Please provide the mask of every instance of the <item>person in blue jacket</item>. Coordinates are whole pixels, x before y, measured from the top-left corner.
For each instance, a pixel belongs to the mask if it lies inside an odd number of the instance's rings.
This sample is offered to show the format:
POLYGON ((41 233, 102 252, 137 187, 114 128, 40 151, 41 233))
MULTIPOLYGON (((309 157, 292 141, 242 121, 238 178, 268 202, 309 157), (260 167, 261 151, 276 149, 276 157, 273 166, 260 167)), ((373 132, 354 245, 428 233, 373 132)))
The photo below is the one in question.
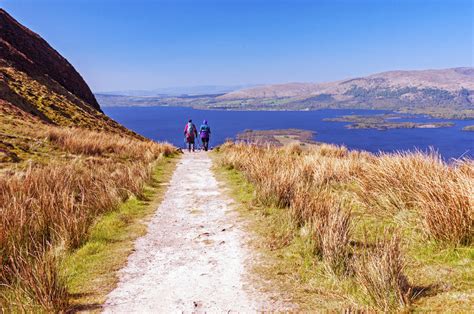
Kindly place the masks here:
POLYGON ((211 130, 208 124, 207 120, 204 120, 203 123, 200 128, 200 137, 205 151, 208 151, 209 143, 210 138, 211 130))

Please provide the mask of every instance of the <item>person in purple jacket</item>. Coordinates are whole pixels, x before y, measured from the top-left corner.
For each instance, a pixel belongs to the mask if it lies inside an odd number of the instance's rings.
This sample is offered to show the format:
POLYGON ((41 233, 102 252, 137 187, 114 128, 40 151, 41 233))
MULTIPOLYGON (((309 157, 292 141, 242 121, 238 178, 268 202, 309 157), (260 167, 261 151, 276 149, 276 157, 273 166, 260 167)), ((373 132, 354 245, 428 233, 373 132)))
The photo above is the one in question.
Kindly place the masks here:
POLYGON ((205 151, 208 151, 210 135, 211 134, 211 130, 208 124, 207 120, 204 120, 202 125, 200 127, 200 137, 205 151))

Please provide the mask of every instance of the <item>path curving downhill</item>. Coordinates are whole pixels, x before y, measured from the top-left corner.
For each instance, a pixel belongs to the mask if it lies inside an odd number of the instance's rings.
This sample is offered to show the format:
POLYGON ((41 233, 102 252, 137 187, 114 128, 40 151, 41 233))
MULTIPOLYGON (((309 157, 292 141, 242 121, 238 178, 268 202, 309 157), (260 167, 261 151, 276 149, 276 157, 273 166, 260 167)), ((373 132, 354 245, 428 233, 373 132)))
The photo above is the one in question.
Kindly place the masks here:
POLYGON ((211 158, 204 152, 184 154, 176 169, 164 198, 148 226, 148 233, 136 242, 134 252, 130 255, 127 266, 119 272, 120 280, 118 286, 110 293, 104 306, 104 313, 171 312, 230 312, 277 311, 283 309, 270 296, 259 291, 251 282, 247 271, 255 257, 246 244, 245 235, 237 219, 237 215, 231 208, 232 200, 222 193, 211 170, 211 158))

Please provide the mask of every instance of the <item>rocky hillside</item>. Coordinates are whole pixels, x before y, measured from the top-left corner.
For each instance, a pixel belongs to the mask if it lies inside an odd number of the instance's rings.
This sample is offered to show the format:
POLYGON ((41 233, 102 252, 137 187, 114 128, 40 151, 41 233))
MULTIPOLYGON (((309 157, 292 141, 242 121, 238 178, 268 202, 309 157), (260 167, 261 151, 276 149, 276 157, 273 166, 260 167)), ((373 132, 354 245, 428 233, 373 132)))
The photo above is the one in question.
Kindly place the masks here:
POLYGON ((219 101, 227 102, 232 101, 241 101, 242 105, 251 106, 261 103, 266 107, 302 109, 309 108, 334 107, 388 109, 425 113, 433 113, 442 117, 448 107, 450 115, 456 117, 474 118, 474 68, 464 67, 439 70, 405 71, 394 71, 371 75, 370 76, 326 83, 292 83, 263 86, 235 91, 218 97, 219 101))
POLYGON ((0 161, 17 161, 23 155, 27 156, 34 149, 30 146, 36 141, 31 130, 39 129, 45 125, 69 126, 100 130, 137 136, 102 113, 100 107, 90 89, 84 80, 71 64, 38 35, 22 25, 5 11, 0 8, 0 161))

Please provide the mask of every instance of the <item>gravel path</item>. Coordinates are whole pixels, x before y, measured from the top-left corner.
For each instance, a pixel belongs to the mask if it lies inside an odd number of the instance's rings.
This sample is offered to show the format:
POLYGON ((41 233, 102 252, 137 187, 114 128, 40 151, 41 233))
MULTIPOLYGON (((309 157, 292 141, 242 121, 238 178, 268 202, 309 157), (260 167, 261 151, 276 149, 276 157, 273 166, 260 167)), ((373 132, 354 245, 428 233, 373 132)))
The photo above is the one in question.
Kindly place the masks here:
POLYGON ((232 202, 220 189, 216 180, 211 171, 211 160, 206 152, 186 153, 178 164, 163 201, 148 226, 148 234, 136 241, 134 252, 130 255, 127 266, 119 272, 120 280, 117 288, 110 293, 104 306, 105 313, 156 312, 245 312, 281 310, 281 306, 269 296, 257 290, 248 274, 248 269, 255 257, 246 245, 245 235, 231 207, 232 202))

